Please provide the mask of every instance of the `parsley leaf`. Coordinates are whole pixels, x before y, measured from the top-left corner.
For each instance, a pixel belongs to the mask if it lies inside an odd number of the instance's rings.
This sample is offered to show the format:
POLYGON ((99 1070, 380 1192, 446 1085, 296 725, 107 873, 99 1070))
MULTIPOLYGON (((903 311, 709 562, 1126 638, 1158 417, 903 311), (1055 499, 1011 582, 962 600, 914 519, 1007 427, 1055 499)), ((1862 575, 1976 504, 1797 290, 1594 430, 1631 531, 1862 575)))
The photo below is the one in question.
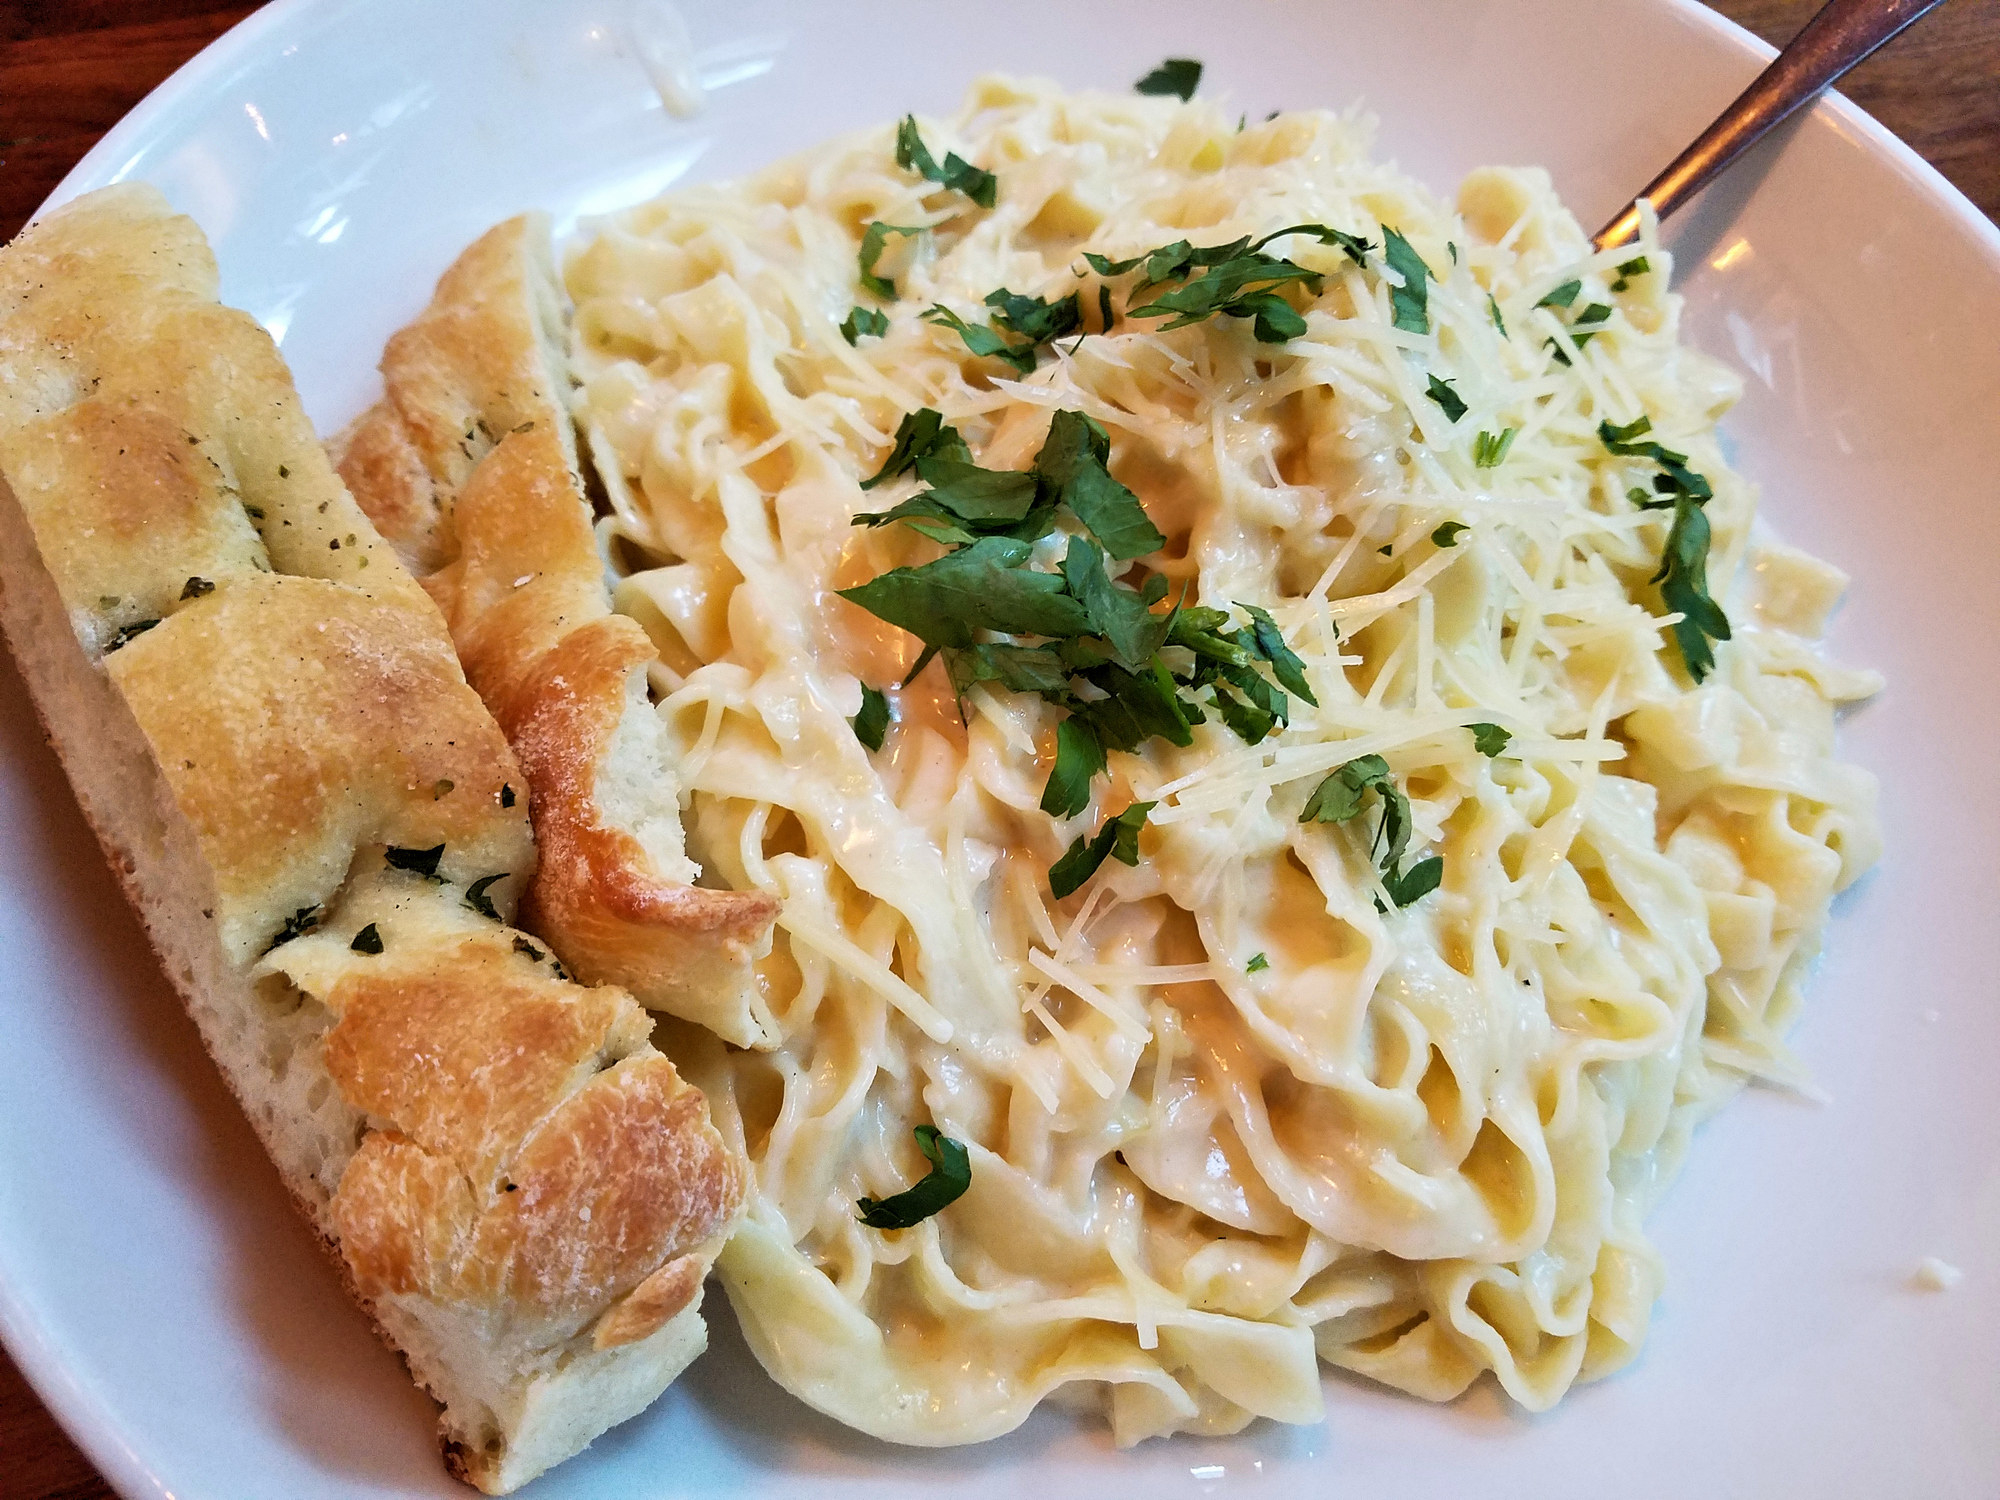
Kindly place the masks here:
POLYGON ((1441 883, 1444 863, 1441 856, 1433 855, 1417 862, 1399 875, 1392 866, 1384 869, 1382 875, 1384 889, 1396 907, 1404 909, 1437 889, 1441 883))
POLYGON ((1466 523, 1455 521, 1447 521, 1435 529, 1431 535, 1431 541, 1440 548, 1449 548, 1455 546, 1460 535, 1471 529, 1466 523))
POLYGON ((1401 233, 1384 225, 1385 261, 1404 279, 1401 286, 1391 288, 1392 323, 1396 328, 1418 334, 1429 334, 1428 293, 1429 268, 1421 256, 1401 233))
POLYGON ((1509 336, 1499 305, 1493 295, 1489 293, 1487 298, 1490 317, 1497 330, 1504 339, 1509 336))
POLYGON ((1660 584, 1662 600, 1669 609, 1684 616, 1671 629, 1691 678, 1699 684, 1714 668, 1714 656, 1708 640, 1729 640, 1732 634, 1726 616, 1707 591, 1706 565, 1710 542, 1710 527, 1699 500, 1685 493, 1674 502, 1674 516, 1659 570, 1650 581, 1660 584))
POLYGON ((1058 899, 1063 899, 1076 891, 1093 876, 1109 856, 1130 867, 1138 864, 1138 835, 1156 802, 1133 803, 1121 814, 1106 819, 1095 836, 1088 839, 1080 835, 1048 872, 1050 892, 1058 899))
POLYGON ((1490 758, 1499 756, 1504 752, 1512 737, 1509 731, 1495 724, 1481 722, 1467 726, 1473 735, 1475 748, 1478 753, 1490 758))
POLYGON ((1073 715, 1086 719, 1107 749, 1134 751, 1147 739, 1159 736, 1182 748, 1192 743, 1190 708, 1174 691, 1174 679, 1158 665, 1136 674, 1110 662, 1084 671, 1083 679, 1106 694, 1104 698, 1087 702, 1075 700, 1069 704, 1073 715))
POLYGON ((470 885, 463 904, 483 916, 495 921, 503 920, 487 893, 491 886, 506 878, 506 872, 480 877, 470 885))
POLYGON ((1498 434, 1480 432, 1475 439, 1473 454, 1476 467, 1486 469, 1498 467, 1505 459, 1518 433, 1518 428, 1508 427, 1498 434))
POLYGON ((1189 100, 1196 90, 1203 71, 1203 64, 1197 60, 1182 58, 1169 58, 1135 83, 1134 90, 1143 95, 1174 96, 1184 101, 1189 100))
POLYGON ((1534 305, 1538 308, 1567 308, 1572 304, 1581 290, 1582 284, 1580 280, 1572 279, 1555 287, 1534 305))
POLYGON ((983 642, 970 649, 952 652, 949 665, 954 686, 961 694, 978 682, 996 682, 1010 690, 1037 694, 1059 702, 1068 698, 1070 669, 1058 651, 1045 647, 1028 647, 996 642, 983 642))
POLYGON ((880 751, 890 722, 889 702, 883 692, 863 682, 862 687, 862 706, 856 716, 850 721, 857 739, 871 752, 880 751))
POLYGON ((1368 239, 1339 231, 1319 223, 1301 223, 1280 229, 1264 236, 1248 248, 1255 252, 1280 239, 1296 235, 1309 235, 1322 244, 1339 246, 1357 266, 1365 265, 1365 256, 1373 247, 1368 239))
POLYGON ((1068 335, 1082 327, 1080 297, 1074 292, 1053 301, 1012 292, 1003 287, 988 294, 984 300, 987 306, 997 309, 996 321, 1004 328, 1037 344, 1045 343, 1068 335))
POLYGON ((280 946, 316 929, 321 924, 323 909, 318 905, 298 908, 284 923, 263 952, 267 954, 280 946))
POLYGON ((1648 581, 1661 585, 1661 597, 1668 610, 1683 616, 1670 628, 1690 677, 1698 684, 1714 669, 1714 656, 1709 641, 1731 639, 1728 618, 1707 591, 1706 568, 1712 530, 1701 508, 1714 494, 1708 479, 1686 467, 1687 456, 1644 437, 1652 431, 1650 419, 1644 415, 1621 427, 1601 420, 1597 434, 1613 455, 1651 458, 1662 469, 1653 482, 1655 493, 1666 498, 1646 499, 1643 489, 1629 492, 1644 509, 1671 507, 1674 514, 1658 572, 1648 581))
POLYGON ((1057 753, 1040 800, 1041 810, 1057 818, 1069 818, 1081 812, 1090 804, 1090 781, 1107 767, 1105 750, 1096 733, 1085 720, 1072 716, 1057 725, 1057 753))
MULTIPOLYGON (((1713 496, 1712 487, 1704 477, 1686 468, 1688 455, 1667 448, 1655 441, 1633 442, 1651 431, 1650 419, 1643 416, 1620 428, 1607 421, 1600 421, 1598 433, 1607 450, 1615 455, 1652 458, 1665 472, 1654 481, 1658 492, 1669 495, 1686 495, 1703 504, 1713 496)), ((1649 503, 1649 508, 1665 508, 1663 503, 1649 503)))
POLYGON ((987 295, 985 304, 998 310, 987 326, 972 325, 943 306, 935 306, 924 315, 925 320, 954 329, 971 352, 982 357, 995 357, 1007 361, 1023 376, 1033 372, 1041 345, 1082 329, 1081 300, 1075 292, 1053 301, 1012 292, 1003 287, 987 295), (992 323, 1029 341, 1024 344, 1011 343, 992 327, 992 323))
POLYGON ((1269 968, 1269 960, 1265 953, 1258 952, 1246 963, 1244 973, 1249 974, 1254 974, 1269 968))
MULTIPOLYGON (((1171 331, 1219 315, 1254 318, 1254 336, 1261 342, 1282 343, 1307 331, 1302 317, 1274 293, 1275 287, 1299 281, 1316 294, 1324 280, 1319 273, 1258 252, 1240 253, 1210 264, 1180 286, 1159 295, 1143 305, 1127 309, 1127 317, 1156 317, 1174 314, 1162 331, 1171 331)), ((1173 277, 1153 277, 1150 262, 1148 286, 1173 277)), ((1192 262, 1174 274, 1195 268, 1192 262)))
POLYGON ((1396 871, 1411 835, 1412 825, 1409 799, 1396 785, 1386 761, 1377 754, 1351 760, 1328 775, 1308 798, 1299 823, 1318 822, 1345 823, 1359 814, 1367 791, 1374 790, 1383 811, 1372 846, 1386 845, 1380 859, 1379 870, 1386 891, 1398 907, 1407 906, 1436 888, 1442 879, 1442 857, 1430 856, 1399 875, 1396 871))
POLYGON ((1037 351, 1034 345, 1013 345, 989 326, 969 324, 956 313, 940 304, 933 306, 922 315, 924 321, 948 327, 957 332, 965 346, 974 355, 1001 359, 1010 365, 1023 377, 1033 372, 1037 361, 1037 351))
POLYGON ((376 923, 371 922, 361 929, 350 943, 350 951, 367 955, 380 955, 384 950, 384 944, 376 923))
POLYGON ((1378 754, 1360 757, 1337 768, 1325 778, 1309 797, 1299 818, 1299 823, 1320 822, 1342 823, 1349 821, 1359 813, 1365 792, 1372 787, 1393 787, 1392 775, 1386 761, 1378 754))
POLYGON ((969 460, 969 451, 955 429, 944 423, 941 413, 929 408, 921 408, 902 417, 894 436, 891 451, 876 474, 860 482, 860 489, 872 489, 906 472, 921 458, 933 456, 955 457, 969 460))
POLYGON ((1619 264, 1617 268, 1618 275, 1609 288, 1614 292, 1622 292, 1628 289, 1630 278, 1645 274, 1651 270, 1648 258, 1642 255, 1624 263, 1619 264))
POLYGON ((892 279, 877 274, 876 267, 890 235, 911 236, 923 233, 926 226, 900 226, 877 221, 867 225, 858 255, 859 281, 865 289, 886 300, 896 299, 897 290, 892 279))
POLYGON ((887 333, 890 325, 887 315, 881 311, 855 306, 839 326, 839 330, 846 341, 852 346, 857 345, 861 336, 881 337, 887 333))
POLYGON ((1121 665, 1131 672, 1143 672, 1166 639, 1172 624, 1171 614, 1155 614, 1138 592, 1110 581, 1104 566, 1104 553, 1080 537, 1071 537, 1062 564, 1062 575, 1072 596, 1086 608, 1096 632, 1110 644, 1121 665))
POLYGON ((939 1212, 964 1194, 971 1182, 970 1158, 964 1145, 942 1134, 931 1125, 918 1125, 912 1130, 919 1149, 932 1166, 929 1172, 913 1186, 882 1201, 865 1196, 858 1200, 859 1218, 863 1224, 876 1229, 906 1229, 939 1212))
POLYGON ((160 619, 155 618, 135 622, 123 627, 110 637, 104 648, 105 655, 115 651, 161 623, 160 619))
POLYGON ((1054 636, 1080 635, 1090 627, 1085 608, 1064 592, 1061 577, 1025 567, 1032 545, 1007 537, 984 537, 966 547, 920 566, 894 569, 860 586, 837 592, 883 620, 906 629, 930 646, 964 648, 974 645, 976 630, 1054 636))
POLYGON ((1440 406, 1448 422, 1456 423, 1468 410, 1467 405, 1454 390, 1455 381, 1443 380, 1431 373, 1428 377, 1427 396, 1440 406))
POLYGON ((965 459, 955 457, 929 456, 918 459, 915 468, 919 478, 930 487, 925 496, 963 520, 975 523, 1018 522, 1028 517, 1038 493, 1036 475, 1027 472, 986 470, 965 459))
POLYGON ((447 845, 441 844, 427 849, 418 849, 390 846, 385 849, 385 861, 389 867, 414 873, 435 880, 439 879, 436 872, 447 845))
POLYGON ((1103 427, 1085 413, 1059 410, 1053 417, 1047 438, 1035 461, 1035 471, 1046 484, 1056 502, 1066 505, 1117 560, 1129 560, 1157 550, 1165 545, 1165 537, 1149 519, 1135 494, 1108 473, 1109 438, 1103 427))
POLYGON ((997 181, 992 173, 972 166, 953 153, 948 153, 942 166, 937 163, 922 140, 914 116, 906 116, 899 125, 896 138, 896 161, 900 168, 916 171, 919 175, 948 189, 961 192, 979 206, 990 209, 995 205, 997 181))
POLYGON ((1285 642, 1273 617, 1259 606, 1238 603, 1251 618, 1248 640, 1239 639, 1244 646, 1269 662, 1278 681, 1284 688, 1316 708, 1318 703, 1304 675, 1304 664, 1285 642))

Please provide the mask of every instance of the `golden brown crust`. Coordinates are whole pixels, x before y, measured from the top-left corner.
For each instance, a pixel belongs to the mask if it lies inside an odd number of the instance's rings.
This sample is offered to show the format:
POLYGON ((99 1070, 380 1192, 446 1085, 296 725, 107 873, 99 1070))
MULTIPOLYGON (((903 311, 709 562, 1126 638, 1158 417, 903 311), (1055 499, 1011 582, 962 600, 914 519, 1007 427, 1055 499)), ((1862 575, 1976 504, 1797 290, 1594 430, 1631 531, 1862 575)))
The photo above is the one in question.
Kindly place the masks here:
POLYGON ((149 189, 125 186, 79 200, 0 252, 0 518, 9 539, 0 612, 79 795, 219 1064, 314 1223, 338 1245, 349 1283, 447 1408, 441 1434, 459 1469, 482 1487, 509 1489, 649 1400, 698 1345, 699 1328, 620 1375, 591 1329, 713 1241, 739 1207, 743 1176, 707 1119, 705 1102, 645 1040, 651 1023, 627 994, 569 983, 529 940, 496 920, 533 869, 525 778, 500 729, 462 676, 437 609, 359 512, 315 441, 274 345, 250 319, 213 304, 214 268, 198 232, 149 189), (607 1389, 623 1404, 593 1427, 590 1400, 607 1389))
POLYGON ((628 996, 560 981, 514 949, 503 931, 482 929, 434 942, 398 942, 400 958, 348 974, 325 998, 339 1019, 326 1040, 327 1065, 345 1095, 386 1126, 370 1135, 342 1178, 332 1213, 363 1295, 408 1294, 508 1308, 511 1316, 547 1319, 566 1338, 718 1232, 742 1195, 742 1172, 707 1122, 704 1102, 645 1041, 650 1025, 628 996))
POLYGON ((602 1350, 620 1347, 648 1337, 694 1303, 707 1269, 699 1255, 689 1254, 667 1262, 600 1318, 592 1333, 593 1347, 602 1350))
POLYGON ((260 954, 297 910, 325 906, 348 878, 357 850, 374 845, 424 849, 444 845, 438 872, 463 884, 490 873, 526 873, 534 857, 520 799, 507 794, 526 778, 464 677, 432 616, 325 581, 256 573, 218 585, 106 657, 104 665, 145 732, 182 813, 192 822, 217 885, 217 916, 226 948, 241 962, 260 954))
POLYGON ((450 625, 468 676, 506 730, 533 788, 540 865, 523 907, 526 921, 584 978, 627 986, 644 1004, 710 1025, 734 1043, 762 1040, 749 1016, 753 956, 766 942, 779 903, 766 893, 718 891, 694 885, 688 868, 665 870, 634 829, 607 809, 602 783, 627 715, 643 714, 643 673, 655 654, 641 627, 610 612, 588 504, 575 471, 571 431, 545 324, 555 288, 539 284, 541 222, 525 217, 499 226, 473 245, 443 278, 429 311, 392 340, 382 367, 388 396, 348 434, 339 450, 343 475, 415 563, 448 549, 452 559, 424 580, 450 625), (428 501, 412 493, 415 466, 392 454, 418 451, 434 483, 428 501))

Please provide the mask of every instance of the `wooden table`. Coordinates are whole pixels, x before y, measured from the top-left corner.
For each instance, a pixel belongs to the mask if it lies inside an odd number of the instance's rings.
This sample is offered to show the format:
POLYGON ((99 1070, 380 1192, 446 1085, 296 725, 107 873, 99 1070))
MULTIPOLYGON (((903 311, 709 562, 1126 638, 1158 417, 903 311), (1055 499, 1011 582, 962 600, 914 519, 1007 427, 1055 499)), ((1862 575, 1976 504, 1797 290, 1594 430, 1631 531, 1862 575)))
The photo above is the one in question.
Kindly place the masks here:
MULTIPOLYGON (((256 8, 201 0, 0 0, 0 240, 11 237, 77 159, 140 98, 196 51, 256 8)), ((1925 156, 1986 212, 2000 221, 2000 4, 1993 0, 1956 0, 1850 75, 1845 91, 1925 156)), ((4 1354, 0 1354, 0 1500, 108 1500, 112 1493, 62 1433, 4 1354)), ((1717 8, 1777 45, 1788 39, 1814 10, 1819 0, 1718 0, 1717 8)))

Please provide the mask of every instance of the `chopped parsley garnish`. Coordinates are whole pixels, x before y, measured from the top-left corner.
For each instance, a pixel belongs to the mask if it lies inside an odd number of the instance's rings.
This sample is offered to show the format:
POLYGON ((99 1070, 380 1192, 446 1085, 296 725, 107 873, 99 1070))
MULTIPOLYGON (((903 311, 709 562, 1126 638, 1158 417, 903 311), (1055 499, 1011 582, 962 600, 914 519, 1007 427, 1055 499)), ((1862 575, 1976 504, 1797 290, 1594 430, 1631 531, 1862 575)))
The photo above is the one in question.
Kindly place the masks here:
POLYGON ((322 907, 316 904, 311 906, 299 908, 286 920, 272 940, 263 951, 267 954, 280 946, 314 930, 319 926, 322 918, 322 907))
POLYGON ((1380 848, 1379 871, 1385 891, 1397 907, 1406 907, 1437 888, 1442 878, 1442 858, 1432 855, 1398 874, 1398 868, 1411 836, 1412 823, 1409 799, 1397 786, 1386 761, 1380 755, 1368 755, 1342 765, 1329 774, 1309 796, 1298 822, 1346 823, 1361 813, 1367 791, 1373 790, 1381 807, 1381 818, 1371 845, 1371 855, 1380 848))
POLYGON ((1601 303, 1592 303, 1576 316, 1571 326, 1571 338, 1580 349, 1603 330, 1597 326, 1607 321, 1612 311, 1609 305, 1601 303))
POLYGON ((1509 731, 1495 724, 1482 722, 1469 725, 1477 752, 1490 758, 1499 756, 1504 752, 1512 737, 1509 731))
POLYGON ((500 807, 510 809, 516 804, 516 795, 510 784, 503 783, 499 796, 500 807))
POLYGON ((1447 548, 1455 546, 1460 535, 1471 529, 1466 523, 1455 521, 1447 521, 1436 528, 1431 535, 1431 541, 1440 548, 1447 548))
POLYGON ((481 915, 498 922, 502 918, 487 893, 491 886, 508 877, 506 871, 482 877, 470 884, 463 904, 481 915))
POLYGON ((1093 419, 1079 412, 1061 411, 1053 416, 1048 437, 1035 462, 1036 471, 1056 503, 1066 505, 1116 559, 1130 560, 1164 547, 1166 539, 1147 517, 1135 494, 1108 472, 1109 438, 1104 428, 1093 419))
POLYGON ((986 305, 997 309, 987 325, 972 325, 942 305, 933 306, 924 316, 924 320, 952 328, 975 356, 1002 358, 1024 376, 1034 371, 1041 346, 1082 328, 1081 300, 1076 292, 1052 301, 1011 292, 1002 287, 985 297, 986 305), (1011 343, 998 329, 1026 339, 1025 343, 1011 343))
MULTIPOLYGON (((1565 328, 1573 344, 1580 349, 1603 331, 1601 325, 1609 319, 1613 310, 1608 304, 1592 302, 1579 311, 1565 328)), ((1557 314, 1571 307, 1582 290, 1582 281, 1573 278, 1554 288, 1534 305, 1538 308, 1548 308, 1557 314)), ((1557 363, 1566 366, 1572 364, 1569 352, 1558 339, 1552 337, 1543 343, 1557 363)))
POLYGON ((955 430, 944 423, 940 413, 929 407, 903 416, 893 437, 891 451, 876 474, 860 482, 860 488, 868 490, 897 477, 911 468, 920 459, 933 456, 952 457, 969 460, 969 451, 955 430))
POLYGON ((1203 70, 1203 64, 1198 60, 1182 58, 1169 58, 1134 84, 1135 91, 1143 95, 1179 97, 1184 102, 1190 99, 1197 89, 1203 70))
POLYGON ((1643 509, 1673 509, 1673 518, 1658 570, 1648 581, 1660 586, 1662 601, 1669 611, 1682 615, 1670 628, 1690 677, 1698 684, 1714 669, 1715 660, 1710 641, 1731 639, 1728 617, 1708 592, 1706 573, 1712 531, 1702 508, 1714 495, 1707 478, 1687 468, 1687 456, 1646 437, 1652 431, 1649 417, 1642 416, 1621 427, 1602 420, 1597 431, 1607 450, 1616 456, 1649 458, 1661 467, 1650 492, 1636 488, 1627 494, 1643 509))
POLYGON ((1138 864, 1138 837, 1155 802, 1133 803, 1118 815, 1106 819, 1094 837, 1079 835, 1066 852, 1048 871, 1050 892, 1059 900, 1071 895, 1092 877, 1109 856, 1130 867, 1138 864))
POLYGON ((1306 332, 1304 318, 1276 293, 1276 287, 1298 281, 1316 293, 1323 281, 1319 275, 1287 261, 1252 251, 1205 268, 1179 286, 1139 306, 1127 306, 1128 318, 1172 317, 1162 328, 1167 332, 1220 315, 1253 319, 1253 333, 1259 342, 1283 343, 1306 332))
POLYGON ((385 849, 385 860, 389 867, 417 874, 435 880, 439 879, 437 872, 446 845, 441 843, 428 849, 419 849, 390 846, 385 849))
POLYGON ((857 739, 870 751, 879 751, 882 747, 890 721, 889 703, 885 693, 864 683, 861 687, 863 705, 855 717, 850 721, 857 739))
POLYGON ((1448 422, 1456 423, 1469 409, 1454 389, 1454 381, 1442 379, 1431 373, 1428 377, 1427 396, 1441 408, 1448 422))
POLYGON ((1699 684, 1714 667, 1714 656, 1709 640, 1730 640, 1731 630, 1726 615, 1709 594, 1705 572, 1712 533, 1700 501, 1683 494, 1674 501, 1674 516, 1658 572, 1648 581, 1660 585, 1662 599, 1668 608, 1683 615, 1671 628, 1691 678, 1699 684))
POLYGON ((934 1215, 963 1195, 971 1184, 970 1158, 964 1145, 944 1135, 931 1125, 918 1125, 912 1130, 919 1149, 932 1166, 927 1175, 909 1188, 881 1201, 864 1196, 857 1203, 861 1223, 875 1229, 906 1229, 934 1215))
POLYGON ((1614 292, 1622 292, 1628 289, 1631 278, 1645 274, 1651 270, 1648 258, 1642 255, 1617 266, 1618 278, 1611 283, 1610 290, 1614 292))
POLYGON ((117 650, 161 623, 158 618, 134 622, 119 629, 107 642, 104 649, 107 654, 117 650))
POLYGON ((915 171, 921 176, 950 190, 961 192, 982 208, 993 208, 996 198, 997 180, 992 173, 973 166, 953 153, 949 153, 940 167, 922 140, 914 116, 906 116, 898 127, 896 139, 896 160, 899 167, 915 171))
POLYGON ((1155 736, 1186 747, 1211 708, 1238 737, 1254 745, 1289 720, 1291 695, 1316 703, 1301 661, 1267 611, 1242 604, 1247 623, 1235 626, 1229 611, 1178 604, 1163 610, 1168 581, 1154 574, 1139 589, 1112 578, 1108 564, 1143 557, 1166 544, 1137 499, 1108 469, 1109 434, 1082 412, 1059 411, 1030 470, 988 471, 970 462, 963 442, 935 411, 926 409, 903 419, 891 457, 871 483, 912 468, 927 488, 885 512, 857 514, 855 524, 906 523, 951 550, 932 562, 891 570, 841 596, 918 637, 924 647, 909 680, 940 655, 960 696, 980 682, 1038 695, 1066 712, 1042 805, 1052 816, 1072 817, 1088 806, 1091 780, 1104 770, 1107 751, 1132 751, 1155 736), (1057 568, 1030 567, 1036 544, 1066 511, 1088 534, 1070 536, 1057 568))
POLYGON ((996 535, 979 539, 928 564, 892 570, 863 585, 838 592, 883 620, 907 630, 932 647, 971 649, 980 630, 1061 637, 1084 634, 1091 623, 1083 606, 1066 592, 1061 576, 1026 568, 1032 543, 996 535))
POLYGON ((855 306, 839 326, 840 333, 851 346, 857 345, 861 336, 881 337, 887 333, 890 325, 887 315, 881 311, 855 306))
POLYGON ((859 281, 866 290, 885 300, 895 300, 897 291, 893 280, 878 274, 876 268, 890 235, 911 236, 925 232, 925 226, 900 226, 876 220, 867 225, 858 255, 859 281))
POLYGON ((1518 433, 1518 428, 1508 427, 1498 434, 1482 432, 1475 437, 1473 454, 1476 467, 1486 469, 1498 467, 1505 459, 1518 433))
POLYGON ((214 592, 216 585, 210 580, 197 576, 191 576, 186 581, 179 597, 183 601, 195 599, 214 592))
POLYGON ((1443 874, 1443 860, 1441 856, 1433 855, 1420 860, 1399 874, 1392 868, 1385 868, 1382 873, 1384 888, 1392 903, 1398 908, 1408 907, 1437 889, 1441 883, 1443 874))
MULTIPOLYGON (((1182 239, 1140 256, 1117 261, 1086 251, 1083 259, 1102 277, 1118 277, 1144 267, 1125 314, 1129 317, 1172 317, 1162 328, 1167 332, 1220 315, 1253 319, 1253 333, 1259 342, 1282 343, 1306 333, 1304 318, 1277 294, 1276 287, 1297 283, 1314 296, 1323 288, 1323 275, 1266 253, 1264 247, 1280 239, 1301 234, 1340 248, 1360 265, 1371 245, 1365 239, 1315 223, 1286 226, 1253 242, 1248 236, 1221 245, 1197 247, 1182 239), (1145 294, 1174 282, 1182 283, 1147 300, 1145 294)), ((1100 305, 1109 320, 1109 299, 1100 288, 1100 305)))
POLYGON ((350 944, 350 951, 367 955, 380 955, 384 950, 384 944, 377 925, 372 922, 361 928, 350 944))
POLYGON ((986 305, 996 309, 994 320, 1001 327, 1039 345, 1063 337, 1082 327, 1080 300, 1076 292, 1052 301, 1039 297, 1031 297, 1001 288, 985 296, 986 305))
POLYGON ((1421 256, 1398 231, 1384 226, 1384 257, 1388 265, 1402 277, 1402 286, 1391 287, 1392 324, 1399 329, 1421 335, 1429 333, 1428 296, 1429 268, 1421 256))
POLYGON ((1245 966, 1245 974, 1254 974, 1262 971, 1270 967, 1267 955, 1261 951, 1252 956, 1245 966))
POLYGON ((1651 432, 1650 418, 1643 416, 1620 428, 1601 420, 1598 430, 1601 441, 1613 455, 1650 458, 1661 466, 1663 473, 1654 480, 1655 491, 1666 498, 1646 502, 1641 508, 1668 508, 1676 495, 1685 495, 1703 504, 1713 496, 1713 490, 1706 478, 1686 468, 1687 455, 1667 448, 1654 440, 1634 441, 1651 432))
POLYGON ((1057 818, 1069 818, 1079 813, 1089 804, 1091 779, 1106 769, 1106 751, 1086 720, 1072 717, 1062 720, 1057 727, 1057 754, 1040 801, 1041 810, 1057 818))

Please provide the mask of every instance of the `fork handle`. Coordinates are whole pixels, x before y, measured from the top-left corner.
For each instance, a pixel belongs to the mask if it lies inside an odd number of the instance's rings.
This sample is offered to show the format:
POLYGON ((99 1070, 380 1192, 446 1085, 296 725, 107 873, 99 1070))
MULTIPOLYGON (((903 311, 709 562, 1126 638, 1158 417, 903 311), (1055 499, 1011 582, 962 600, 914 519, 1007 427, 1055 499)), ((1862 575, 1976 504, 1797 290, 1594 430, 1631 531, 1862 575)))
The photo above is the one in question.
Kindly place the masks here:
MULTIPOLYGON (((1750 86, 1678 157, 1640 195, 1662 219, 1680 207, 1757 140, 1942 0, 1829 0, 1750 86)), ((1608 250, 1635 237, 1640 223, 1637 199, 1593 238, 1597 250, 1608 250)))

